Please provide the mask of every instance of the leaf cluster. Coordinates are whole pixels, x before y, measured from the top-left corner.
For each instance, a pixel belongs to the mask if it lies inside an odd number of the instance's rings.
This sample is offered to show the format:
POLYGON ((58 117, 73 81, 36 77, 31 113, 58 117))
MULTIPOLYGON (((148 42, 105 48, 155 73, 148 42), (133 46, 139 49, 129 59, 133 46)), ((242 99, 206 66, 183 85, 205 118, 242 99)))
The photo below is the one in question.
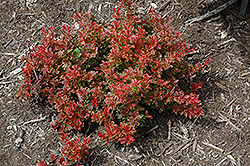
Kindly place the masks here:
MULTIPOLYGON (((95 122, 105 127, 104 131, 98 131, 97 135, 108 142, 119 141, 123 144, 130 145, 134 140, 133 136, 137 128, 142 125, 146 118, 152 118, 146 109, 146 105, 162 111, 166 108, 171 109, 176 113, 182 114, 190 118, 203 115, 199 95, 195 93, 201 87, 202 83, 192 83, 188 80, 206 66, 209 60, 196 64, 190 64, 184 59, 188 52, 193 51, 181 38, 181 32, 175 31, 173 27, 169 24, 169 20, 164 19, 152 10, 147 17, 141 18, 136 12, 135 6, 131 0, 120 0, 118 7, 114 9, 113 21, 108 23, 97 23, 91 14, 76 13, 72 16, 77 23, 71 26, 67 25, 62 26, 63 33, 60 38, 51 26, 42 30, 43 38, 40 46, 34 46, 28 54, 23 58, 25 65, 23 69, 24 83, 18 94, 19 98, 30 98, 38 94, 57 109, 58 117, 52 124, 53 128, 62 133, 62 139, 65 145, 62 151, 65 157, 59 161, 62 166, 65 161, 72 163, 79 161, 84 161, 87 151, 89 142, 86 136, 81 140, 77 139, 70 140, 64 133, 72 129, 83 130, 86 120, 91 123, 95 122)), ((57 160, 54 155, 53 161, 57 160)), ((41 164, 46 164, 42 160, 41 164)))

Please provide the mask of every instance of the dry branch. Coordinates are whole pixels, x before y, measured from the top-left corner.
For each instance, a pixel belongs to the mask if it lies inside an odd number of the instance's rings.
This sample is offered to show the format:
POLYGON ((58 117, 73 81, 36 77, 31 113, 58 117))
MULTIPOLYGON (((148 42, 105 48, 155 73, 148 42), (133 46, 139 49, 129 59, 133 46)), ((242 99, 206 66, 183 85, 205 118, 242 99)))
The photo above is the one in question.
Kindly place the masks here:
POLYGON ((30 123, 39 122, 44 120, 50 116, 48 115, 45 116, 38 119, 34 119, 23 123, 22 125, 25 125, 30 123))
POLYGON ((212 144, 206 142, 202 142, 203 144, 217 150, 221 152, 222 154, 224 150, 212 144))
POLYGON ((147 132, 147 134, 151 132, 159 127, 157 124, 156 126, 151 129, 147 132))
POLYGON ((237 2, 239 0, 230 0, 230 1, 217 8, 214 10, 212 10, 212 11, 205 14, 201 16, 196 17, 192 19, 188 20, 185 22, 187 24, 185 25, 189 25, 193 23, 194 22, 203 20, 212 16, 224 10, 228 7, 237 2))

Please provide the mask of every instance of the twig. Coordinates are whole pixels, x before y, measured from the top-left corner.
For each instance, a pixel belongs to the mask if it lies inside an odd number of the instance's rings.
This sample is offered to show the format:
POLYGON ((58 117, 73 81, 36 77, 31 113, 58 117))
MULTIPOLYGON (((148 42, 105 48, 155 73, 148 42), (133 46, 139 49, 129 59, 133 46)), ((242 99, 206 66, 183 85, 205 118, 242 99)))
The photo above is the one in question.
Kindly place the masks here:
POLYGON ((151 129, 147 132, 147 134, 151 132, 159 127, 157 124, 156 126, 151 129))
POLYGON ((183 136, 177 133, 173 132, 172 133, 173 135, 180 140, 189 140, 185 137, 187 136, 183 136))
POLYGON ((232 41, 238 41, 234 38, 232 38, 219 44, 216 45, 219 47, 228 43, 232 41))
POLYGON ((219 151, 220 151, 222 154, 224 150, 212 144, 205 142, 201 142, 205 145, 210 146, 210 147, 219 151))
POLYGON ((22 68, 18 68, 16 69, 11 72, 10 71, 10 76, 13 76, 21 72, 22 70, 22 68))
POLYGON ((192 19, 188 20, 185 22, 187 24, 185 25, 189 25, 193 23, 194 22, 203 20, 212 16, 224 10, 228 7, 237 2, 239 0, 230 0, 230 1, 217 8, 214 10, 212 10, 212 11, 205 14, 201 16, 196 17, 192 19))
POLYGON ((189 147, 189 146, 193 144, 193 142, 191 142, 189 143, 182 148, 182 150, 184 150, 189 147))
MULTIPOLYGON (((241 120, 231 117, 233 115, 229 115, 229 113, 222 111, 220 113, 221 116, 221 113, 225 114, 226 117, 232 120, 239 122, 241 120)), ((229 107, 232 108, 232 105, 229 107)), ((230 111, 230 110, 229 109, 229 111, 230 111)), ((224 116, 224 115, 223 114, 223 116, 224 116)))
POLYGON ((161 161, 163 165, 164 166, 166 166, 164 162, 162 161, 161 161))
POLYGON ((4 46, 3 48, 5 49, 13 40, 13 38, 7 42, 4 46))
POLYGON ((226 91, 227 91, 227 88, 219 83, 217 82, 214 83, 220 88, 226 91))
POLYGON ((198 118, 196 118, 193 123, 192 123, 189 127, 191 130, 194 124, 195 124, 198 118))
POLYGON ((249 75, 250 75, 250 72, 248 72, 241 75, 241 77, 243 77, 249 75))
POLYGON ((233 157, 232 155, 227 155, 227 158, 231 160, 231 162, 233 162, 236 166, 236 161, 233 157))
POLYGON ((229 152, 225 153, 226 156, 232 153, 234 148, 236 147, 236 143, 234 146, 227 150, 229 152))
POLYGON ((228 105, 223 108, 225 109, 233 103, 236 99, 235 97, 231 102, 227 104, 228 105))
POLYGON ((200 51, 198 50, 196 51, 188 52, 187 55, 191 55, 200 53, 200 51))
POLYGON ((179 120, 180 126, 180 128, 182 132, 183 132, 185 137, 188 138, 189 136, 189 134, 187 129, 179 120))
MULTIPOLYGON (((23 123, 24 124, 20 123, 23 125, 29 124, 30 123, 39 122, 44 120, 50 116, 48 115, 45 116, 38 119, 34 119, 23 123)), ((19 125, 20 125, 20 124, 19 123, 19 125)))
POLYGON ((0 55, 1 54, 9 56, 18 56, 18 54, 14 53, 1 53, 0 51, 0 55))
POLYGON ((161 163, 152 157, 151 158, 151 159, 158 163, 161 163))
POLYGON ((227 158, 226 156, 225 158, 220 161, 216 166, 218 166, 222 164, 227 158))
POLYGON ((31 160, 32 158, 26 154, 24 153, 22 154, 31 160))
POLYGON ((171 121, 169 119, 168 126, 168 136, 167 140, 170 141, 171 137, 171 121))
POLYGON ((192 147, 194 153, 196 150, 197 141, 196 138, 193 144, 193 149, 192 147))

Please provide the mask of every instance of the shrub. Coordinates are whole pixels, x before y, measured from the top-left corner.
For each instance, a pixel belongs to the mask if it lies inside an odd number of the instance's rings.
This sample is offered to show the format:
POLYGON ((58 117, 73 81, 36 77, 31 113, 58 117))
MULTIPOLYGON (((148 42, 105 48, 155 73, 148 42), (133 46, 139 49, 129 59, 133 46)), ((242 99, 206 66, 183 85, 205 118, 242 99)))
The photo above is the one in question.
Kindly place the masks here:
MULTIPOLYGON (((130 145, 134 140, 133 135, 146 118, 152 118, 145 108, 152 107, 162 111, 167 108, 191 118, 203 115, 199 95, 195 93, 201 87, 202 83, 192 83, 188 80, 206 66, 208 61, 196 64, 191 64, 186 61, 185 55, 194 49, 186 45, 181 36, 181 32, 175 31, 168 21, 151 10, 149 15, 142 17, 138 14, 132 0, 121 0, 118 7, 114 9, 113 22, 100 23, 90 14, 76 13, 73 17, 77 23, 71 26, 67 25, 62 26, 62 34, 60 38, 51 26, 42 29, 43 38, 40 46, 34 46, 28 54, 22 59, 26 61, 23 69, 24 83, 18 94, 19 98, 28 98, 37 96, 47 101, 57 109, 58 119, 52 124, 53 128, 62 133, 72 129, 81 130, 86 122, 95 122, 106 126, 103 132, 98 131, 97 135, 108 142, 119 141, 123 144, 130 145)), ((88 153, 87 149, 88 139, 85 135, 83 143, 78 139, 69 141, 63 134, 62 139, 65 144, 63 151, 65 158, 61 159, 71 163, 83 160, 88 153)), ((54 155, 52 160, 57 161, 54 155)), ((41 164, 46 164, 42 160, 41 164)))

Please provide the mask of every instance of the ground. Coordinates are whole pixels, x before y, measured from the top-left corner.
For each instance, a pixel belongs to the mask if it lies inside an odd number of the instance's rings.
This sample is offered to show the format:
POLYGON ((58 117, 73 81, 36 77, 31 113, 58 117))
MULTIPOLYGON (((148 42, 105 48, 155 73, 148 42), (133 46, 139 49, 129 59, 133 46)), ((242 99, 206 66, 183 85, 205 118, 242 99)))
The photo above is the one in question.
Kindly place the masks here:
MULTIPOLYGON (((187 43, 195 48, 195 52, 189 55, 189 61, 196 62, 212 57, 212 61, 204 71, 193 80, 201 80, 203 85, 199 93, 205 115, 196 119, 190 119, 168 112, 160 114, 156 112, 153 117, 136 135, 136 141, 128 147, 115 142, 109 146, 97 137, 94 130, 91 136, 90 154, 83 165, 188 165, 240 165, 245 166, 250 165, 250 103, 249 99, 250 93, 250 48, 248 43, 250 36, 250 13, 248 9, 245 17, 239 16, 240 1, 234 4, 223 11, 209 18, 187 25, 186 21, 206 13, 224 4, 228 0, 172 0, 166 1, 160 0, 154 1, 140 0, 135 3, 140 9, 149 10, 150 4, 156 7, 156 11, 167 17, 172 17, 172 25, 178 30, 183 32, 183 37, 187 43)), ((49 125, 52 120, 51 107, 47 105, 42 105, 32 101, 18 100, 15 96, 22 82, 21 69, 23 64, 20 60, 21 56, 29 49, 29 45, 35 43, 39 44, 41 37, 40 29, 49 25, 55 26, 59 31, 62 24, 73 24, 70 16, 77 11, 94 11, 100 6, 100 12, 95 14, 106 19, 110 18, 110 8, 115 5, 114 1, 97 0, 92 2, 85 0, 0 0, 0 7, 0 117, 0 166, 19 166, 36 165, 40 160, 47 159, 53 154, 59 155, 62 145, 58 136, 49 125)))

